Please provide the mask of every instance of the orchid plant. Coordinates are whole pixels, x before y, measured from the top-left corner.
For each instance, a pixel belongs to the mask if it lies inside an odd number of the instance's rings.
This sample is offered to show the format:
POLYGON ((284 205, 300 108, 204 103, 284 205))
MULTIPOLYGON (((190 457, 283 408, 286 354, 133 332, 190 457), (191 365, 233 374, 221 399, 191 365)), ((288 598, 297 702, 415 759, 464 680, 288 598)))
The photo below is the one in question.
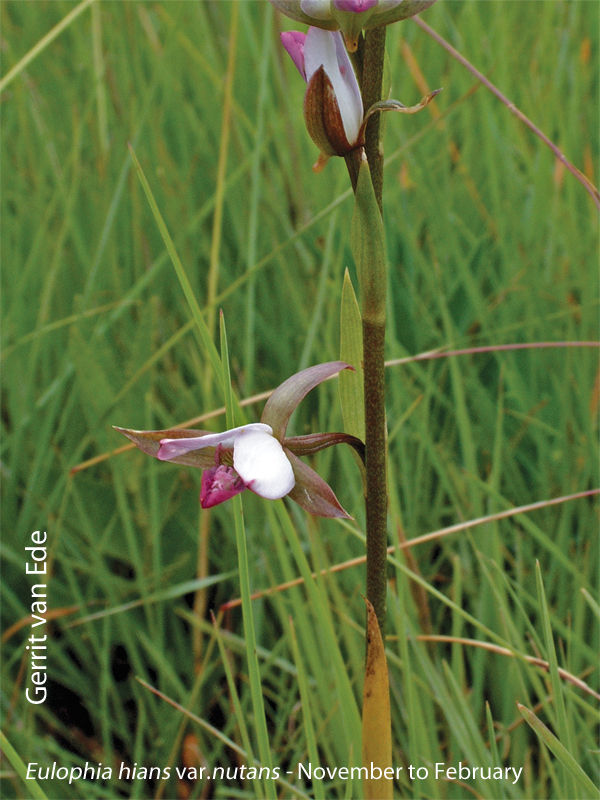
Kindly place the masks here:
MULTIPOLYGON (((355 196, 350 242, 359 277, 360 317, 352 337, 362 340, 362 359, 358 356, 353 365, 340 360, 317 365, 291 376, 270 395, 260 421, 217 432, 177 429, 146 431, 117 428, 141 450, 157 459, 202 469, 200 504, 206 510, 248 490, 270 501, 289 497, 310 514, 326 517, 348 518, 333 489, 300 458, 339 443, 349 444, 358 452, 364 465, 365 481, 367 592, 367 667, 365 675, 363 714, 363 763, 377 764, 383 770, 391 764, 391 726, 387 669, 381 631, 384 627, 387 584, 387 501, 384 355, 387 281, 383 221, 383 159, 378 112, 392 110, 411 114, 425 106, 437 91, 410 107, 382 96, 386 25, 413 15, 432 5, 435 0, 270 0, 275 7, 289 17, 310 26, 307 32, 289 31, 281 34, 282 43, 307 86, 302 111, 308 132, 321 153, 314 169, 321 169, 332 155, 344 157, 355 196), (341 393, 344 419, 352 419, 345 432, 287 436, 286 431, 291 414, 308 392, 325 380, 353 368, 356 381, 361 381, 360 392, 341 393)), ((392 797, 392 782, 386 778, 365 784, 366 798, 392 797)), ((252 638, 249 586, 242 585, 245 619, 252 638)), ((239 525, 235 532, 241 564, 246 559, 244 538, 239 525)), ((231 391, 228 376, 224 375, 224 389, 231 391)), ((229 424, 234 420, 228 406, 229 424)), ((222 365, 228 370, 226 354, 222 365)))

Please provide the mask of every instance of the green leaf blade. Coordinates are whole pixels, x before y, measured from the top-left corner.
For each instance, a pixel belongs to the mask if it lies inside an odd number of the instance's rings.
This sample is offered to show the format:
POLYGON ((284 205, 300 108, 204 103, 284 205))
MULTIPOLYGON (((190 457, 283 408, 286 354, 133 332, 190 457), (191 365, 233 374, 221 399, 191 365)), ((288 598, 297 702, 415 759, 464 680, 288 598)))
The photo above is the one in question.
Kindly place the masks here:
POLYGON ((363 354, 362 324, 359 306, 348 270, 345 271, 342 292, 340 328, 340 359, 353 367, 354 371, 347 370, 340 373, 339 378, 339 390, 344 428, 346 432, 364 441, 365 437, 364 410, 364 377, 362 360, 363 354))

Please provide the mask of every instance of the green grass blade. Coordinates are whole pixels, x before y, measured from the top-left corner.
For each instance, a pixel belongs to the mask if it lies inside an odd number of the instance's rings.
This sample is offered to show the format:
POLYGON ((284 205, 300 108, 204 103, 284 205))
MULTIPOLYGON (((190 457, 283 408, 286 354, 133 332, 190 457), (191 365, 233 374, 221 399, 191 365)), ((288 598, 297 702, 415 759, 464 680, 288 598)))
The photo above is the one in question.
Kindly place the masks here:
POLYGON ((521 704, 517 704, 519 712, 541 740, 569 773, 580 788, 581 792, 575 791, 570 797, 584 797, 590 800, 600 797, 600 791, 581 767, 569 751, 541 720, 529 709, 521 704))
POLYGON ((0 95, 4 89, 34 61, 45 49, 56 38, 82 13, 97 0, 82 0, 82 2, 74 8, 44 36, 39 40, 35 46, 12 67, 0 81, 0 95))
MULTIPOLYGON (((312 694, 309 689, 308 678, 304 662, 298 644, 294 622, 290 617, 288 627, 294 662, 296 665, 298 677, 298 687, 302 710, 302 721, 308 755, 310 761, 314 767, 319 766, 320 762, 319 754, 312 714, 312 694)), ((322 784, 317 781, 313 788, 315 800, 325 800, 322 784)))
MULTIPOLYGON (((545 644, 549 666, 550 680, 552 688, 553 702, 556 709, 557 722, 556 726, 558 737, 564 744, 565 748, 569 753, 572 749, 572 740, 571 729, 565 705, 564 694, 565 689, 558 672, 558 662, 554 644, 551 621, 539 561, 536 561, 536 584, 545 644)), ((567 795, 574 795, 575 789, 570 771, 565 776, 566 780, 565 791, 567 795)))
POLYGON ((0 730, 0 741, 1 747, 8 760, 11 764, 27 789, 32 800, 48 800, 47 796, 36 781, 27 778, 27 768, 16 751, 12 746, 4 733, 0 730))
MULTIPOLYGON (((262 765, 272 770, 272 759, 266 722, 265 709, 256 644, 256 634, 250 588, 251 584, 241 494, 232 498, 240 583, 240 592, 242 600, 242 609, 246 648, 246 657, 249 676, 252 704, 259 757, 262 765)), ((220 314, 220 327, 222 374, 222 382, 228 427, 235 427, 235 410, 230 376, 228 347, 224 316, 220 314)), ((262 785, 265 796, 274 800, 276 796, 275 783, 267 778, 262 785)))
POLYGON ((243 746, 250 762, 254 762, 254 756, 244 713, 240 701, 239 694, 236 688, 229 657, 226 651, 221 631, 213 616, 213 625, 216 639, 219 651, 225 672, 229 692, 235 717, 238 725, 243 746))
POLYGON ((148 181, 133 149, 130 144, 130 153, 140 181, 162 238, 169 255, 192 315, 196 324, 196 331, 199 336, 200 342, 211 363, 215 375, 221 375, 221 364, 219 356, 190 283, 165 222, 161 214, 148 181))

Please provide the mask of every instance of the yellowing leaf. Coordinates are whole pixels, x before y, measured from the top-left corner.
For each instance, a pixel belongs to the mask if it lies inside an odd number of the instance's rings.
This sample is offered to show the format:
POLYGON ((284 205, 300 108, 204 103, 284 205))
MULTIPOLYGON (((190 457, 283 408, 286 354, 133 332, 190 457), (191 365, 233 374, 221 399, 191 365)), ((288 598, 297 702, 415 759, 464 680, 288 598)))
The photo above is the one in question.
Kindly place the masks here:
POLYGON ((393 800, 393 780, 384 774, 392 776, 391 722, 388 673, 385 652, 377 618, 372 604, 367 599, 367 653, 363 694, 362 733, 362 762, 369 776, 375 775, 380 777, 365 777, 363 784, 365 800, 393 800))

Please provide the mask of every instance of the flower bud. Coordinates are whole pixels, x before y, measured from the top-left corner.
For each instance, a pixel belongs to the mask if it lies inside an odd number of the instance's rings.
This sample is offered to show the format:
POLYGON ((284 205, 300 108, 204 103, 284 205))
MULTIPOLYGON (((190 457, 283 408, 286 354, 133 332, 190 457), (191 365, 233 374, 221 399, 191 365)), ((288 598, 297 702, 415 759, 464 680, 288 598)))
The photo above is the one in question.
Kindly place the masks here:
POLYGON ((313 76, 308 86, 304 102, 304 115, 307 128, 309 134, 322 153, 328 156, 335 155, 344 155, 352 149, 352 145, 348 140, 334 90, 330 80, 321 66, 313 76))
POLYGON ((363 118, 363 107, 359 86, 341 36, 338 32, 324 31, 312 26, 306 35, 295 32, 282 33, 281 38, 284 46, 308 85, 304 101, 304 116, 309 134, 324 156, 345 155, 357 146, 363 118))

